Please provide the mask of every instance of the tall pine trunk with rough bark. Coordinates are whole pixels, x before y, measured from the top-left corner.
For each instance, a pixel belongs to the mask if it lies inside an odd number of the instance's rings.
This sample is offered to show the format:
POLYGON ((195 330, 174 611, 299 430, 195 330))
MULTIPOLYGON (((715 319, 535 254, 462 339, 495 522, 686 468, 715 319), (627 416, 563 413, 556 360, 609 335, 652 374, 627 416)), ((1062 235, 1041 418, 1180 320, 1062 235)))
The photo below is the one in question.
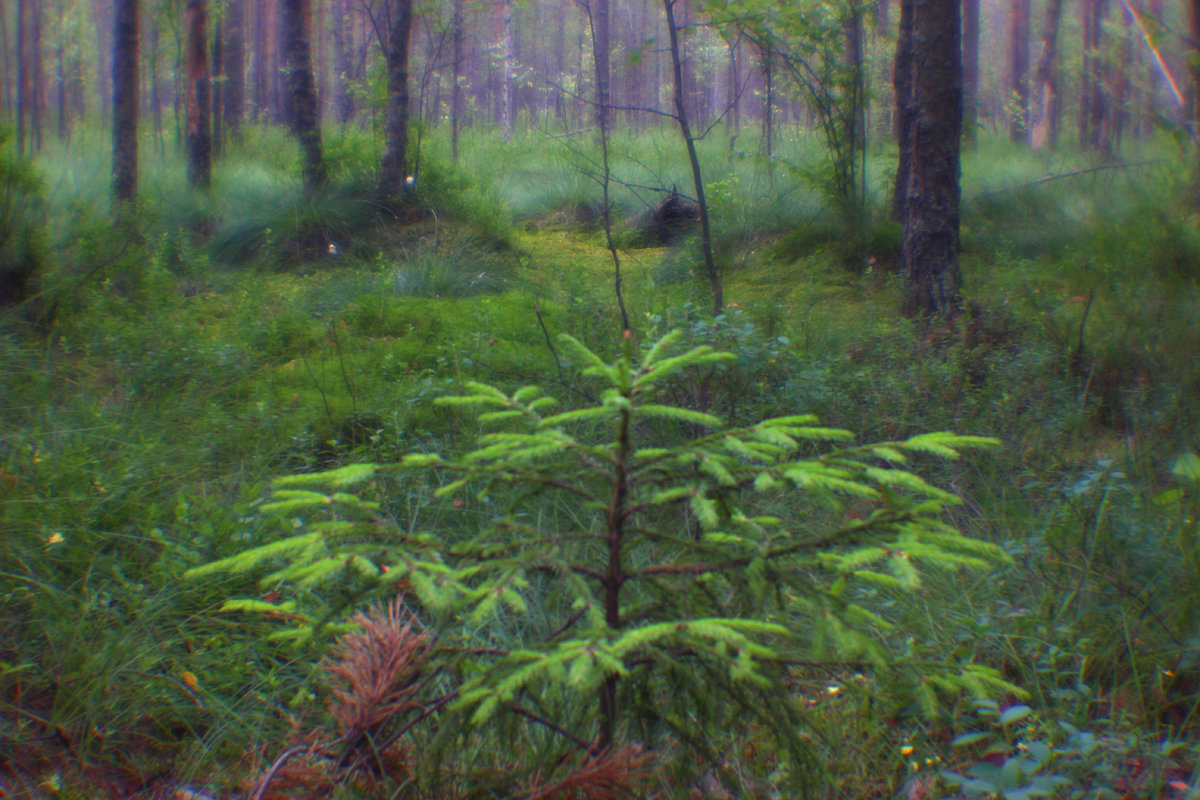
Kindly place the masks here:
POLYGON ((334 64, 333 97, 334 112, 338 123, 345 125, 353 118, 354 112, 353 100, 348 85, 351 78, 351 70, 347 37, 347 0, 333 0, 331 11, 333 17, 331 34, 334 64))
POLYGON ((893 82, 896 105, 896 132, 898 148, 898 160, 892 202, 892 219, 903 222, 911 167, 911 139, 913 108, 913 17, 915 0, 900 0, 900 11, 899 28, 893 70, 893 82))
MULTIPOLYGON (((1188 61, 1191 75, 1191 106, 1194 129, 1200 132, 1200 0, 1192 0, 1188 3, 1190 34, 1191 32, 1191 50, 1188 61)), ((1196 187, 1194 195, 1200 205, 1200 159, 1198 159, 1196 177, 1196 187)))
POLYGON ((116 0, 115 4, 112 72, 113 88, 113 196, 118 203, 132 202, 136 197, 138 177, 138 151, 137 134, 138 112, 138 60, 139 27, 138 0, 116 0))
POLYGON ((186 104, 186 133, 187 175, 189 184, 194 188, 207 189, 211 183, 212 137, 211 133, 206 21, 206 0, 187 0, 185 8, 186 51, 185 56, 186 104))
POLYGON ((245 0, 227 0, 224 27, 224 40, 222 72, 225 80, 222 96, 223 112, 223 122, 229 137, 234 138, 239 136, 243 120, 245 91, 245 18, 244 14, 245 0))
POLYGON ((212 40, 210 83, 212 147, 213 159, 219 159, 223 153, 225 128, 223 118, 223 97, 226 81, 223 73, 224 61, 224 42, 222 21, 218 19, 214 24, 214 34, 212 40))
POLYGON ((1045 147, 1052 149, 1057 146, 1061 103, 1058 91, 1057 64, 1056 65, 1058 35, 1061 19, 1063 0, 1048 0, 1040 50, 1034 76, 1031 105, 1031 144, 1038 149, 1045 147))
POLYGON ((904 207, 905 230, 903 250, 905 281, 903 309, 906 314, 933 314, 950 317, 958 311, 961 280, 958 259, 960 176, 960 142, 962 118, 962 81, 959 0, 924 0, 914 4, 912 31, 912 111, 910 139, 911 155, 907 195, 904 207))
POLYGON ((1029 52, 1031 4, 1029 0, 1013 0, 1011 20, 1012 24, 1010 44, 1010 100, 1012 104, 1009 136, 1014 143, 1024 143, 1028 142, 1029 122, 1029 52))
POLYGON ((309 41, 310 11, 308 0, 282 0, 282 36, 285 58, 286 92, 286 111, 290 128, 299 141, 304 157, 303 175, 306 188, 313 190, 325 182, 325 172, 318 114, 318 106, 312 69, 309 41))
MULTIPOLYGON (((450 120, 451 124, 451 152, 454 163, 458 161, 459 140, 463 108, 462 95, 464 45, 464 29, 463 0, 453 0, 452 39, 452 76, 450 120)), ((561 41, 558 46, 561 55, 561 41)))
POLYGON ((408 63, 409 59, 409 40, 413 15, 412 0, 392 0, 393 6, 389 18, 391 25, 388 34, 386 60, 388 74, 386 116, 386 144, 381 166, 378 190, 381 197, 390 198, 399 195, 405 184, 405 163, 407 147, 409 115, 408 63))

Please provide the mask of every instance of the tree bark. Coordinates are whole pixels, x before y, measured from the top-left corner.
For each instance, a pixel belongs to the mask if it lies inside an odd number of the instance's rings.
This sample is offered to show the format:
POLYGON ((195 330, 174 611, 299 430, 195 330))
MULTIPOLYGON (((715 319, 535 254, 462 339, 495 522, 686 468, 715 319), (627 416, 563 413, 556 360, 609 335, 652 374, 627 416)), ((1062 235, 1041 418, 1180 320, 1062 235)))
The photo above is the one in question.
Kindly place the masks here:
POLYGON ((958 262, 960 143, 962 112, 962 81, 959 0, 924 0, 913 7, 911 158, 908 192, 905 204, 905 231, 903 251, 906 284, 903 310, 909 314, 934 314, 950 317, 958 311, 961 280, 958 262))
POLYGON ((590 0, 591 4, 594 48, 594 59, 597 103, 596 114, 596 121, 601 136, 606 136, 608 132, 611 98, 611 78, 609 58, 610 48, 610 23, 609 0, 590 0))
POLYGON ((17 62, 16 141, 18 155, 24 157, 26 153, 26 141, 27 121, 30 115, 32 84, 30 49, 30 29, 31 21, 30 6, 33 0, 17 0, 16 26, 17 62))
POLYGON ((399 195, 405 186, 405 164, 408 134, 409 104, 408 74, 409 40, 412 23, 412 0, 393 0, 392 12, 389 16, 391 24, 386 55, 388 75, 388 89, 386 119, 386 144, 380 172, 379 193, 383 198, 391 198, 399 195))
POLYGON ((1080 77, 1079 128, 1079 144, 1081 149, 1086 149, 1090 146, 1091 138, 1090 130, 1093 88, 1093 67, 1095 44, 1092 23, 1096 0, 1081 0, 1080 7, 1082 35, 1081 54, 1082 63, 1080 77))
POLYGON ((501 0, 498 6, 499 46, 501 60, 499 82, 499 107, 498 121, 500 125, 503 139, 507 141, 511 140, 513 129, 513 83, 512 79, 513 63, 513 33, 512 26, 513 4, 512 0, 501 0))
POLYGON ((979 127, 979 84, 980 0, 962 0, 962 11, 963 105, 964 113, 963 124, 965 141, 969 144, 975 144, 979 127))
MULTIPOLYGON (((460 128, 462 123, 462 91, 463 69, 464 27, 463 0, 453 0, 452 41, 452 76, 451 99, 451 147, 452 159, 456 164, 458 160, 460 128)), ((561 40, 557 46, 561 56, 561 40)))
POLYGON ((212 157, 219 160, 223 152, 225 128, 223 117, 223 97, 226 81, 222 71, 224 66, 224 42, 222 21, 218 19, 214 25, 214 33, 212 41, 210 92, 211 107, 210 128, 212 135, 212 157))
MULTIPOLYGON (((1193 127, 1193 131, 1200 131, 1200 0, 1191 0, 1188 4, 1191 39, 1191 49, 1188 60, 1191 76, 1191 107, 1193 127)), ((1200 206, 1200 159, 1198 159, 1198 167, 1196 175, 1196 188, 1193 194, 1200 206)))
POLYGON ((306 188, 312 190, 324 183, 325 178, 317 101, 311 64, 309 41, 310 8, 307 0, 282 0, 282 37, 285 53, 285 68, 287 83, 287 95, 286 114, 292 131, 299 141, 304 157, 303 177, 306 188))
POLYGON ((46 97, 45 90, 44 63, 42 52, 42 13, 40 0, 29 0, 31 19, 30 33, 31 37, 30 48, 30 55, 32 62, 32 92, 30 110, 32 152, 39 152, 43 144, 42 125, 42 112, 46 97))
POLYGON ((138 150, 137 133, 138 111, 138 55, 139 27, 138 0, 116 0, 113 45, 113 196, 118 203, 132 202, 136 196, 138 177, 138 150))
POLYGON ((245 84, 245 52, 244 47, 245 25, 244 9, 245 0, 229 0, 226 7, 224 56, 222 71, 225 78, 225 85, 222 93, 224 125, 230 137, 239 138, 244 112, 245 84))
POLYGON ((1093 55, 1090 60, 1092 85, 1089 123, 1090 137, 1088 144, 1091 148, 1104 154, 1111 154, 1111 132, 1110 121, 1111 111, 1109 99, 1109 73, 1108 62, 1103 53, 1104 21, 1107 11, 1107 0, 1090 0, 1093 55))
MULTIPOLYGON (((334 0, 331 11, 333 17, 331 34, 333 50, 334 66, 333 95, 335 116, 339 123, 344 125, 350 122, 354 114, 353 100, 348 89, 348 84, 351 79, 351 71, 347 38, 347 27, 345 19, 347 13, 346 0, 334 0)), ((460 4, 462 0, 455 0, 460 4)))
POLYGON ((1027 143, 1029 127, 1029 51, 1031 5, 1029 0, 1013 0, 1010 51, 1010 95, 1014 106, 1010 122, 1010 139, 1015 143, 1027 143))
POLYGON ((1058 85, 1056 64, 1058 31, 1060 26, 1063 0, 1048 0, 1041 46, 1034 78, 1031 108, 1031 143, 1035 149, 1046 147, 1053 149, 1057 146, 1058 132, 1057 116, 1061 101, 1058 94, 1058 85))
POLYGON ((893 77, 896 105, 896 129, 898 148, 898 161, 892 203, 892 218, 901 222, 905 220, 905 210, 911 167, 911 142, 913 110, 913 21, 915 0, 900 0, 900 18, 894 65, 893 77))
POLYGON ((11 82, 15 72, 12 63, 13 58, 10 54, 7 9, 7 4, 0 4, 0 54, 2 58, 3 76, 0 80, 0 88, 3 92, 3 101, 0 105, 0 111, 7 117, 15 117, 15 108, 13 86, 11 82))
POLYGON ((211 181, 212 140, 210 118, 210 105, 207 54, 206 10, 206 0, 187 0, 185 7, 186 52, 185 57, 186 101, 186 130, 187 178, 191 186, 202 190, 209 188, 211 181))

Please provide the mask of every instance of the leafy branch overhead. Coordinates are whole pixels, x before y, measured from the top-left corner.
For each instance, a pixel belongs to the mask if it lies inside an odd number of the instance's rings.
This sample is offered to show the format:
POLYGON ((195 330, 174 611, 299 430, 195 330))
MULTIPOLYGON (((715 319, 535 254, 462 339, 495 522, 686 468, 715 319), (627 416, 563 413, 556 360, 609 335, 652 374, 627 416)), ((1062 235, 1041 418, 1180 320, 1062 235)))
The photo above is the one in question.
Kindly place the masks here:
MULTIPOLYGON (((983 569, 1005 558, 997 547, 964 537, 945 521, 943 511, 959 499, 918 475, 911 465, 921 457, 956 459, 964 449, 995 445, 991 439, 937 432, 885 443, 855 444, 849 431, 822 427, 812 415, 786 416, 731 429, 708 413, 667 403, 668 390, 701 366, 719 365, 733 357, 704 346, 680 352, 680 333, 672 333, 644 350, 626 337, 621 355, 609 364, 569 335, 560 339, 584 375, 602 386, 593 406, 559 411, 554 400, 531 385, 510 393, 478 382, 438 403, 476 411, 485 433, 459 458, 420 453, 388 466, 357 465, 279 480, 271 510, 318 515, 302 532, 192 571, 192 575, 268 568, 264 581, 314 586, 351 575, 378 588, 402 591, 458 661, 456 702, 448 710, 467 729, 525 718, 509 713, 530 703, 552 722, 564 748, 590 758, 624 740, 683 736, 683 719, 721 713, 705 696, 724 695, 765 725, 802 773, 801 708, 786 687, 799 666, 823 659, 885 667, 891 658, 883 634, 892 627, 875 597, 920 586, 920 569, 983 569), (440 481, 435 497, 482 511, 481 525, 464 524, 444 512, 432 532, 405 528, 384 515, 389 481, 440 481)), ((945 691, 1008 688, 993 672, 968 664, 937 682, 945 691)), ((702 747, 716 748, 717 724, 702 747)))

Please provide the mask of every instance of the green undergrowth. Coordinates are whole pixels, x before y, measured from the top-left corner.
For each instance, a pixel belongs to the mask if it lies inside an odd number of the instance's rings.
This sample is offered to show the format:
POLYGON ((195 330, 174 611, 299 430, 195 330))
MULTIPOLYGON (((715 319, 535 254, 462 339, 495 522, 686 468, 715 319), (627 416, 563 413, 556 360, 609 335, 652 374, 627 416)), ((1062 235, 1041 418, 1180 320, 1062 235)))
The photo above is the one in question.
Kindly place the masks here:
MULTIPOLYGON (((597 188, 586 172, 593 142, 565 144, 543 134, 518 140, 503 159, 482 133, 464 135, 461 164, 451 167, 444 140, 427 137, 412 204, 384 212, 367 201, 373 145, 352 131, 330 137, 333 180, 326 194, 303 196, 293 147, 280 132, 250 131, 216 173, 210 197, 188 194, 175 155, 159 159, 148 141, 138 232, 113 235, 99 136, 47 154, 30 185, 41 300, 0 315, 0 751, 17 753, 1 779, 34 789, 48 780, 85 797, 88 785, 115 796, 162 770, 205 787, 218 770, 236 784, 279 754, 297 722, 319 716, 328 693, 319 664, 336 625, 301 647, 266 637, 279 626, 257 616, 218 611, 229 596, 326 609, 332 626, 363 603, 354 585, 319 591, 232 575, 181 582, 184 571, 296 533, 298 520, 261 510, 271 479, 424 453, 463 454, 478 426, 462 409, 433 402, 479 380, 511 391, 537 383, 572 408, 598 400, 558 341, 568 333, 608 360, 621 346, 611 264, 596 225, 597 188)), ((1199 581, 1200 415, 1197 218, 1181 210, 1181 165, 1152 150, 1126 158, 1143 166, 1116 170, 1074 154, 1045 158, 986 140, 964 159, 963 264, 968 305, 952 328, 899 318, 898 229, 884 220, 891 151, 869 152, 870 215, 849 227, 790 169, 812 148, 800 141, 773 166, 710 141, 705 148, 728 311, 714 324, 695 242, 623 249, 623 284, 636 347, 680 329, 683 343, 734 353, 726 363, 693 366, 661 389, 665 403, 707 412, 731 427, 804 412, 873 442, 944 429, 1001 439, 998 450, 947 463, 916 459, 922 475, 964 498, 950 517, 961 531, 1002 548, 1012 563, 976 574, 932 575, 918 596, 870 596, 895 627, 887 643, 901 654, 912 640, 941 665, 986 665, 1030 695, 930 703, 920 681, 888 681, 857 664, 825 672, 795 670, 788 686, 819 712, 811 737, 825 766, 824 797, 881 796, 937 783, 944 797, 967 791, 939 771, 1000 785, 985 765, 1038 756, 1011 767, 1002 791, 1029 789, 1033 775, 1059 775, 1064 796, 1101 787, 1142 797, 1173 780, 1194 786, 1200 705, 1199 581)), ((623 181, 684 190, 690 181, 673 138, 664 134, 615 141, 614 162, 623 181)), ((473 494, 433 511, 431 483, 396 484, 382 497, 389 524, 488 523, 487 506, 473 494)), ((771 737, 753 730, 720 741, 730 754, 720 785, 770 789, 771 737)), ((851 500, 830 507, 795 505, 795 516, 837 522, 870 517, 875 507, 851 500)), ((659 195, 617 187, 618 223, 627 226, 659 195)), ((528 618, 506 619, 505 636, 547 627, 552 614, 531 605, 528 618)), ((531 511, 567 521, 581 513, 562 503, 531 511)), ((499 754, 504 743, 483 738, 475 746, 499 754)))

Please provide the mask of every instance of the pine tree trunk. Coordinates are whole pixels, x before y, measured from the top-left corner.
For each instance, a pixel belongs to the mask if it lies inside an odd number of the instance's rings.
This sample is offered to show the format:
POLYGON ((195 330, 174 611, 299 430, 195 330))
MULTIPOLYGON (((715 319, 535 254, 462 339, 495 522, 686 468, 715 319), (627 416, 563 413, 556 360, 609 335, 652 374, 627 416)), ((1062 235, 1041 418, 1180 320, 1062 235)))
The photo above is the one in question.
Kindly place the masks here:
POLYGON ((115 5, 113 46, 113 195, 118 202, 133 201, 136 196, 138 177, 138 153, 137 132, 138 110, 138 51, 139 33, 138 0, 116 0, 115 5))
MULTIPOLYGON (((462 93, 464 34, 463 0, 453 0, 452 43, 452 74, 451 101, 451 152, 454 163, 458 161, 460 127, 462 123, 462 93)), ((557 45, 561 56, 561 40, 557 45)))
POLYGON ((254 3, 256 13, 252 13, 253 25, 253 42, 251 60, 252 68, 253 104, 254 120, 264 120, 268 111, 269 79, 269 67, 267 55, 268 28, 267 9, 268 0, 244 0, 254 3))
POLYGON ((386 144, 380 172, 378 191, 382 198, 398 197, 405 185, 405 163, 407 146, 409 113, 408 65, 410 32, 412 24, 412 0, 394 0, 387 48, 388 91, 386 117, 386 144))
MULTIPOLYGON (((344 125, 350 122, 354 114, 353 99, 348 89, 348 83, 351 78, 351 71, 347 38, 346 16, 347 12, 346 0, 334 0, 331 11, 333 17, 331 30, 335 73, 333 83, 334 105, 336 118, 340 124, 344 125)), ((463 0, 454 0, 459 4, 463 0)))
POLYGON ((30 6, 33 0, 17 0, 17 23, 16 27, 17 57, 16 145, 18 154, 23 157, 26 153, 26 143, 27 121, 30 115, 31 96, 32 90, 30 49, 30 6))
POLYGON ((312 70, 309 43, 309 5, 307 0, 282 0, 282 38, 285 54, 287 86, 286 115, 292 131, 299 141, 304 157, 303 177, 306 188, 312 190, 324 183, 325 178, 317 101, 312 70))
POLYGON ((501 0, 498 6, 499 22, 499 38, 498 45, 501 57, 499 84, 499 108, 498 120, 504 141, 511 140, 513 129, 513 83, 512 79, 513 61, 513 33, 512 26, 513 4, 512 0, 501 0))
POLYGON ((964 113, 963 122, 965 142, 973 145, 976 140, 979 127, 979 55, 980 33, 980 0, 962 0, 962 12, 963 102, 964 113))
POLYGON ((70 119, 68 114, 67 91, 67 67, 65 61, 65 35, 63 29, 64 10, 62 0, 57 1, 55 11, 55 16, 58 21, 58 34, 56 38, 56 97, 58 128, 58 136, 61 141, 68 141, 70 133, 70 119))
POLYGON ((1030 20, 1031 12, 1030 0, 1013 0, 1011 41, 1010 42, 1010 84, 1011 100, 1015 105, 1010 122, 1010 139, 1015 143, 1027 143, 1029 127, 1029 59, 1030 20))
POLYGON ((1091 137, 1090 129, 1093 87, 1093 62, 1095 58, 1094 51, 1095 47, 1092 24, 1096 0, 1081 0, 1080 5, 1082 36, 1082 51, 1080 81, 1079 124, 1079 147, 1086 150, 1090 145, 1091 137))
POLYGON ((913 14, 911 156, 908 192, 905 204, 905 230, 903 253, 905 284, 904 313, 953 316, 958 309, 961 279, 958 263, 960 143, 962 112, 962 75, 960 49, 959 0, 925 0, 914 4, 913 14))
POLYGON ((223 150, 225 128, 223 120, 223 97, 226 81, 222 72, 224 64, 224 40, 221 20, 215 22, 212 43, 210 93, 211 103, 210 128, 212 135, 212 155, 214 159, 220 159, 223 150))
POLYGON ((892 218, 897 221, 904 221, 911 166, 911 142, 913 110, 913 21, 915 0, 900 0, 900 18, 894 65, 893 80, 896 103, 896 130, 898 146, 898 161, 892 201, 892 218))
POLYGON ((13 58, 10 54, 9 44, 7 4, 0 3, 0 54, 2 58, 0 64, 3 68, 3 76, 0 80, 0 89, 3 93, 3 99, 0 105, 0 110, 6 118, 13 118, 15 114, 14 92, 12 83, 12 79, 16 71, 12 63, 13 58))
POLYGON ((1031 108, 1031 143, 1037 150, 1048 145, 1052 150, 1057 144, 1057 130, 1055 124, 1055 107, 1059 102, 1056 62, 1058 33, 1060 25, 1063 0, 1048 0, 1041 46, 1034 77, 1031 108))
MULTIPOLYGON (((1191 77, 1191 106, 1193 129, 1200 132, 1200 0, 1191 0, 1188 4, 1190 32, 1191 36, 1191 51, 1188 55, 1191 77)), ((1200 205, 1200 167, 1196 176, 1196 188, 1194 196, 1200 205)))
POLYGON ((244 49, 245 23, 244 11, 246 0, 227 0, 225 27, 224 63, 222 69, 225 80, 223 95, 223 121, 229 136, 233 138, 239 137, 244 115, 245 81, 245 53, 244 49))
POLYGON ((206 0, 187 0, 185 7, 186 52, 185 57, 186 105, 186 145, 188 182, 193 188, 208 189, 211 183, 212 140, 210 118, 210 105, 207 54, 206 10, 206 0))
POLYGON ((597 103, 596 112, 596 122, 601 136, 607 135, 609 129, 611 96, 609 55, 610 47, 610 25, 609 0, 591 0, 592 20, 594 39, 594 59, 597 103))
POLYGON ((1107 11, 1107 0, 1091 0, 1092 19, 1091 24, 1093 51, 1091 62, 1091 83, 1092 87, 1089 126, 1090 134, 1089 147, 1103 154, 1111 154, 1111 146, 1109 118, 1111 114, 1109 94, 1109 64, 1104 55, 1104 21, 1107 11))

